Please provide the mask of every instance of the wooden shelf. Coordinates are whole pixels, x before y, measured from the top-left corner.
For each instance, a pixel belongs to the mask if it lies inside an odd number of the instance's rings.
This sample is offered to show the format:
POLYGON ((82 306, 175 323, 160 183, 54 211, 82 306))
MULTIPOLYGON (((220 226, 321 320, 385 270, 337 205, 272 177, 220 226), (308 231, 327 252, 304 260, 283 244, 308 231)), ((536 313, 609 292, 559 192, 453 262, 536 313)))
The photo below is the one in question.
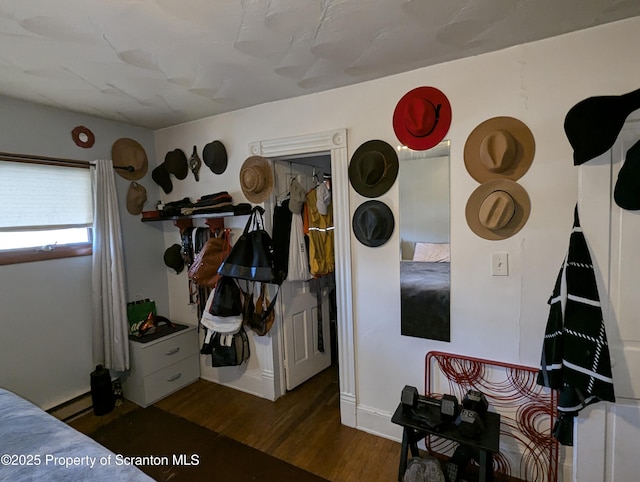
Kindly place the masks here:
POLYGON ((172 221, 175 226, 179 228, 181 235, 185 228, 193 226, 193 219, 205 219, 205 223, 209 226, 212 231, 216 229, 224 229, 224 218, 242 216, 247 216, 251 213, 241 214, 236 214, 232 212, 221 212, 219 213, 202 213, 190 215, 181 215, 152 218, 141 218, 142 223, 164 221, 172 221))

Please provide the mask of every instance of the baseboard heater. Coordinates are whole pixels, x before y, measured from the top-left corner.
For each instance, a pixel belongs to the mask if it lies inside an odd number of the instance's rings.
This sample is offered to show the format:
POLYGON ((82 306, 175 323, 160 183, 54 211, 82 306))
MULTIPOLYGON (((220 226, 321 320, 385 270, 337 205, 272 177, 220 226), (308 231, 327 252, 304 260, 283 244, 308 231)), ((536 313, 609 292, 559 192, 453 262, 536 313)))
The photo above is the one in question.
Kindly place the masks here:
MULTIPOLYGON (((92 411, 93 407, 91 392, 87 392, 47 410, 46 412, 64 422, 69 422, 92 411)), ((120 383, 118 378, 111 381, 115 391, 117 385, 120 383)))

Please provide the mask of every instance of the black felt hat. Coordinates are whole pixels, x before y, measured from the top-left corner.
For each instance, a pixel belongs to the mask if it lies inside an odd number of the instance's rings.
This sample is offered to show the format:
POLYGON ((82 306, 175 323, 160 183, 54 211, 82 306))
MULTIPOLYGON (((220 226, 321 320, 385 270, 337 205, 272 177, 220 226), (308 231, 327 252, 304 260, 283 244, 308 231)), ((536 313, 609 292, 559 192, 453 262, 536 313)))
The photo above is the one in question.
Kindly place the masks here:
POLYGON ((177 179, 182 180, 186 178, 188 174, 189 169, 186 154, 180 149, 178 148, 168 152, 165 156, 164 164, 166 169, 169 173, 174 175, 177 179))
POLYGON ((385 203, 375 200, 365 202, 358 207, 355 212, 352 221, 352 225, 355 236, 364 246, 377 247, 386 243, 392 235, 394 229, 395 223, 393 214, 391 210, 385 203))
POLYGON ((612 95, 591 97, 583 100, 571 108, 565 117, 564 128, 567 137, 574 151, 574 165, 580 165, 608 151, 614 144, 629 114, 640 107, 640 89, 618 96, 612 95))
POLYGON ((184 259, 182 256, 182 247, 178 244, 174 244, 165 250, 164 257, 164 262, 166 266, 175 270, 176 274, 179 274, 184 268, 184 259))
POLYGON ((380 196, 389 190, 394 183, 398 175, 399 163, 397 154, 394 148, 387 143, 381 140, 371 140, 364 143, 356 149, 351 159, 348 170, 349 179, 354 189, 363 196, 371 198, 380 196))
POLYGON ((173 188, 173 184, 171 180, 169 171, 166 168, 164 163, 156 167, 152 172, 152 178, 163 190, 167 195, 171 192, 173 188))
POLYGON ((627 151, 624 163, 619 172, 614 191, 614 199, 617 205, 622 208, 628 210, 640 210, 640 141, 638 141, 627 151))
POLYGON ((215 140, 205 145, 203 152, 203 161, 210 169, 215 174, 222 174, 226 169, 228 161, 226 150, 222 142, 215 140))

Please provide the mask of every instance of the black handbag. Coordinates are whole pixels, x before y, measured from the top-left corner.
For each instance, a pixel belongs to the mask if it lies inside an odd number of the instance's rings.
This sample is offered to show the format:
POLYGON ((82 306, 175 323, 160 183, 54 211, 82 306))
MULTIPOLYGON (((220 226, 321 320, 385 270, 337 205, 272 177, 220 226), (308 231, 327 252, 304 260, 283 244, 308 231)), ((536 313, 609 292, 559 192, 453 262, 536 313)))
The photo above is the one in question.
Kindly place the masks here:
POLYGON ((211 357, 212 367, 235 366, 240 365, 250 357, 249 340, 243 327, 236 333, 227 335, 218 333, 214 333, 209 346, 211 357))
POLYGON ((270 283, 281 284, 285 277, 275 269, 274 260, 274 251, 271 236, 265 231, 263 217, 264 209, 259 206, 255 206, 252 211, 242 234, 232 247, 229 254, 220 267, 218 271, 221 275, 241 279, 270 283))
POLYGON ((241 315, 243 312, 243 299, 241 290, 234 279, 227 276, 222 276, 218 282, 214 293, 210 312, 212 315, 225 317, 241 315))

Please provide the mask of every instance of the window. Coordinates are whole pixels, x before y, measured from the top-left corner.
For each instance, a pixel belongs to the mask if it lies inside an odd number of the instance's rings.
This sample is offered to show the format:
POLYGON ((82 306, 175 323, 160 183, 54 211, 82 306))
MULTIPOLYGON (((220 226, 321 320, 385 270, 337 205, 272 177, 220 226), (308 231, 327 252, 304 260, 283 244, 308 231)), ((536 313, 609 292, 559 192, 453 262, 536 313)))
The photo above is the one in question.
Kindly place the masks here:
POLYGON ((91 254, 93 211, 93 203, 91 175, 88 163, 77 161, 57 161, 46 158, 27 159, 23 156, 0 153, 0 178, 2 182, 0 193, 0 264, 6 264, 91 254))

